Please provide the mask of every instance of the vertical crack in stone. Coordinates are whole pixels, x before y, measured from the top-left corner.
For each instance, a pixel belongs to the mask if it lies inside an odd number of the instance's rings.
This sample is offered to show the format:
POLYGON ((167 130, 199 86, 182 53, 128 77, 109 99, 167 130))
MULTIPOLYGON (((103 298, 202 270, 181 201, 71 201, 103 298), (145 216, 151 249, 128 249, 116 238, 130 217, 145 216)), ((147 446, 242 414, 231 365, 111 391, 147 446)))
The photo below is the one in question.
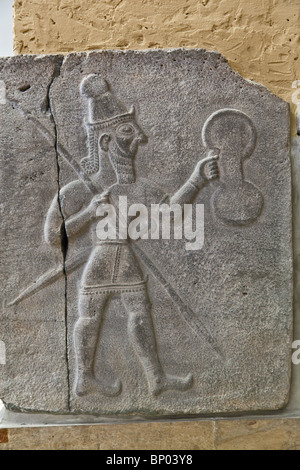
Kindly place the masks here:
POLYGON ((68 289, 68 284, 66 268, 66 260, 68 248, 68 238, 65 225, 65 219, 62 208, 61 199, 61 169, 59 159, 59 154, 58 133, 56 120, 54 114, 52 107, 51 100, 50 96, 52 87, 55 82, 56 78, 60 76, 60 72, 63 62, 62 58, 59 63, 56 65, 52 80, 49 86, 47 95, 47 99, 48 107, 50 114, 54 127, 55 138, 54 139, 54 145, 56 154, 57 172, 58 194, 58 205, 62 220, 61 233, 61 248, 63 256, 63 269, 65 284, 65 291, 64 289, 65 297, 65 345, 66 357, 67 371, 68 393, 68 410, 71 411, 70 398, 70 378, 69 359, 68 336, 68 307, 67 309, 68 295, 67 293, 68 289))

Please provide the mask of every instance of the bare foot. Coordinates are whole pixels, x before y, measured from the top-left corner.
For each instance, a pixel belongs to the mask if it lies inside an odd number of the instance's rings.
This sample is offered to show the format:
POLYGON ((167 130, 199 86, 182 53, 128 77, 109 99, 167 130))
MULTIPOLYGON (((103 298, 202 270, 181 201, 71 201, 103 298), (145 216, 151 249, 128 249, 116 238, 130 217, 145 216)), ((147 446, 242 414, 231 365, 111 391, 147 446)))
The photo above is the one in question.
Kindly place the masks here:
POLYGON ((115 383, 112 385, 103 384, 90 375, 85 375, 76 380, 75 389, 75 393, 79 396, 83 396, 95 392, 99 392, 104 395, 112 397, 118 395, 121 391, 121 382, 118 378, 115 383))
POLYGON ((193 382, 193 378, 192 374, 190 374, 183 378, 174 376, 164 375, 155 379, 151 386, 151 391, 154 396, 156 396, 165 391, 170 390, 185 391, 192 387, 193 382))

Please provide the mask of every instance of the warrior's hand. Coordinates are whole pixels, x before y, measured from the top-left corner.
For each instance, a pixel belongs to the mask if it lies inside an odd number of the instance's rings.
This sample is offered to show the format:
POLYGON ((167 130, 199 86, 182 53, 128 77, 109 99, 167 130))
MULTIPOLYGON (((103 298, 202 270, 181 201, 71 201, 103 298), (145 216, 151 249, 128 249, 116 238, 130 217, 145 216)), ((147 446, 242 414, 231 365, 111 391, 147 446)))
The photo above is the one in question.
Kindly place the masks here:
POLYGON ((219 169, 217 161, 219 160, 218 150, 213 150, 209 152, 208 157, 207 157, 199 161, 196 166, 193 172, 185 184, 172 196, 170 200, 171 204, 189 204, 193 202, 199 192, 209 181, 219 178, 219 169))
POLYGON ((98 208, 101 204, 108 204, 109 202, 109 197, 108 193, 100 193, 102 194, 98 194, 93 197, 89 205, 89 210, 95 215, 98 208))
POLYGON ((219 178, 219 171, 218 162, 219 156, 217 151, 213 150, 209 151, 209 156, 200 161, 197 165, 197 167, 198 173, 203 180, 208 182, 209 181, 219 178))

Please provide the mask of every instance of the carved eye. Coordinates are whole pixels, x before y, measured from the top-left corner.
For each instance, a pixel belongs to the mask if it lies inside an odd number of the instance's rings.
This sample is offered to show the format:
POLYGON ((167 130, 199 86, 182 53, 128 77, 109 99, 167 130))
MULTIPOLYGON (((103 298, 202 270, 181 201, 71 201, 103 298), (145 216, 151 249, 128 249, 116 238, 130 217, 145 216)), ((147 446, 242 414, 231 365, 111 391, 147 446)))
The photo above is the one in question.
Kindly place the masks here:
POLYGON ((130 136, 134 133, 134 129, 132 125, 128 124, 123 124, 119 126, 117 130, 118 133, 126 136, 130 136))

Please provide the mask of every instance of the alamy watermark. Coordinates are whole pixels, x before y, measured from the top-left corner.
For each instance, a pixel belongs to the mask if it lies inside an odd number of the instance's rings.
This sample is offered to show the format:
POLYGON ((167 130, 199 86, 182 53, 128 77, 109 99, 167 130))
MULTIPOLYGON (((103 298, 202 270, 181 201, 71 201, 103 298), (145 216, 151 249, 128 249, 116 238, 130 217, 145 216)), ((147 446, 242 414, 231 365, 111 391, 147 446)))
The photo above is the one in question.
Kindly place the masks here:
POLYGON ((300 363, 300 340, 295 340, 292 345, 292 349, 296 349, 296 350, 292 355, 292 363, 295 365, 299 365, 300 363))
POLYGON ((172 238, 176 240, 186 239, 185 249, 194 251, 202 249, 204 244, 204 204, 184 204, 183 207, 178 204, 151 204, 150 208, 143 204, 133 204, 128 206, 127 196, 119 196, 118 207, 107 202, 99 206, 96 211, 96 215, 101 218, 97 224, 96 230, 97 238, 102 241, 107 240, 125 240, 129 238, 133 240, 144 239, 159 240, 157 239, 169 240, 172 238))

